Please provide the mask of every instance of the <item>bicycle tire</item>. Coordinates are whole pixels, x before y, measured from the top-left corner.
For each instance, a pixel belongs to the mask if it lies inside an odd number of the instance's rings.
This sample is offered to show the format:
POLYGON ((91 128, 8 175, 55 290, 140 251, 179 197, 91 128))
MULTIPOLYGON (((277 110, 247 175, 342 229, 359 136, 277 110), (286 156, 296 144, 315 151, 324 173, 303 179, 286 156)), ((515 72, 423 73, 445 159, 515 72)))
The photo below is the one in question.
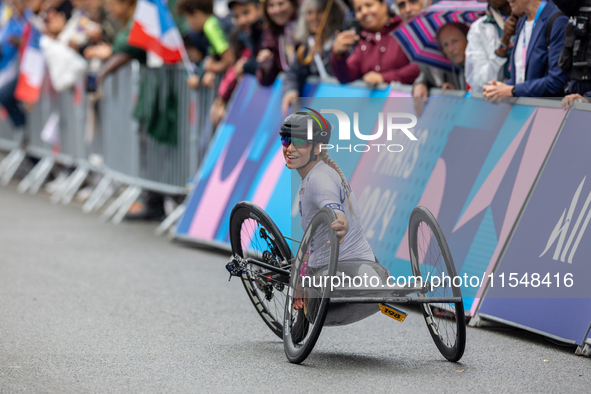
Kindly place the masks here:
MULTIPOLYGON (((253 257, 263 258, 264 262, 283 268, 288 267, 292 259, 292 253, 283 236, 276 225, 263 209, 252 203, 244 201, 235 205, 230 216, 230 238, 233 256, 237 255, 242 258, 253 257), (271 244, 261 236, 261 228, 269 235, 271 244)), ((241 279, 247 293, 257 312, 272 332, 280 338, 283 338, 283 317, 287 288, 286 282, 283 286, 266 277, 261 277, 260 273, 265 271, 261 268, 250 263, 242 273, 241 279)))
POLYGON ((332 209, 324 207, 312 219, 304 234, 303 238, 293 263, 288 295, 285 305, 283 337, 285 354, 289 362, 296 364, 303 362, 309 355, 315 345, 323 327, 326 317, 330 300, 330 290, 325 287, 316 288, 312 286, 306 287, 302 268, 306 269, 304 263, 306 255, 327 263, 317 270, 322 275, 335 276, 337 268, 339 247, 339 241, 335 230, 330 226, 336 219, 336 215, 332 209), (306 307, 298 310, 294 309, 294 300, 297 293, 308 295, 303 297, 306 307), (330 240, 330 245, 325 242, 330 240))
MULTIPOLYGON (((412 270, 415 277, 421 276, 424 284, 427 278, 444 273, 451 278, 455 278, 457 274, 449 247, 442 231, 436 219, 427 208, 419 206, 412 211, 409 221, 409 244, 412 270), (442 259, 444 264, 440 264, 442 259)), ((456 362, 460 360, 465 350, 466 338, 466 328, 463 301, 455 303, 425 303, 420 305, 430 333, 437 347, 443 356, 449 361, 456 362)), ((440 286, 424 294, 419 294, 420 297, 461 297, 461 288, 453 283, 448 281, 449 286, 445 286, 445 279, 444 286, 440 286)))

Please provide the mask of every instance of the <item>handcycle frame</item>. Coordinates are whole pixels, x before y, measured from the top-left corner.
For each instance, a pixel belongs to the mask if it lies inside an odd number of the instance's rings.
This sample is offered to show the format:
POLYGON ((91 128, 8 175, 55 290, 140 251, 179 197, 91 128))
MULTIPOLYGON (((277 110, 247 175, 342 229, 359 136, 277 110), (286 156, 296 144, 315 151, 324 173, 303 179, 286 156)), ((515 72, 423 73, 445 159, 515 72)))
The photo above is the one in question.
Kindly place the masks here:
MULTIPOLYGON (((286 354, 290 362, 299 363, 305 359, 312 349, 322 329, 329 304, 420 304, 430 332, 437 346, 446 359, 457 362, 463 354, 465 345, 465 326, 463 305, 460 288, 453 287, 454 296, 436 297, 426 295, 437 288, 429 282, 421 282, 421 286, 402 286, 394 285, 379 289, 362 289, 346 287, 338 287, 331 290, 326 289, 321 298, 327 300, 315 336, 308 345, 308 349, 295 355, 289 353, 294 349, 286 344, 292 334, 288 324, 288 316, 293 317, 289 312, 289 301, 293 304, 294 292, 289 290, 285 304, 285 320, 281 322, 284 328, 280 335, 276 325, 270 324, 270 315, 261 308, 262 301, 260 295, 257 302, 253 296, 254 282, 272 282, 271 289, 279 283, 281 288, 285 286, 290 290, 292 284, 291 269, 302 257, 302 244, 295 258, 291 257, 291 250, 285 247, 286 241, 273 222, 262 209, 251 203, 241 202, 232 211, 230 228, 233 256, 227 268, 231 276, 242 276, 243 283, 254 305, 267 324, 278 336, 283 337, 286 354), (276 264, 278 259, 269 259, 268 251, 263 252, 261 257, 269 262, 263 262, 260 258, 244 257, 239 254, 243 254, 240 238, 233 223, 236 211, 241 219, 254 219, 267 230, 261 229, 261 236, 272 251, 278 254, 282 248, 284 256, 276 256, 284 259, 285 265, 276 264), (453 314, 458 331, 455 335, 455 345, 448 347, 435 322, 435 317, 429 304, 436 304, 435 308, 440 308, 442 304, 455 305, 453 314), (251 278, 247 272, 250 265, 261 269, 251 278), (246 279, 252 281, 249 286, 246 279), (246 216, 245 209, 249 212, 246 216)), ((455 268, 445 239, 435 219, 427 209, 418 206, 411 215, 409 229, 413 226, 413 217, 418 216, 421 222, 425 222, 434 233, 435 238, 449 272, 455 274, 455 268)), ((410 244, 411 262, 414 277, 416 269, 420 270, 417 253, 415 232, 415 248, 410 244)), ((331 222, 336 218, 334 212, 328 208, 321 209, 331 222)), ((336 258, 334 272, 338 263, 338 242, 335 242, 336 258)), ((267 285, 265 293, 267 300, 271 301, 267 285)), ((336 235, 331 228, 332 239, 336 240, 336 235)), ((409 244, 413 242, 410 235, 409 244)), ((274 316, 276 321, 280 316, 274 316)))

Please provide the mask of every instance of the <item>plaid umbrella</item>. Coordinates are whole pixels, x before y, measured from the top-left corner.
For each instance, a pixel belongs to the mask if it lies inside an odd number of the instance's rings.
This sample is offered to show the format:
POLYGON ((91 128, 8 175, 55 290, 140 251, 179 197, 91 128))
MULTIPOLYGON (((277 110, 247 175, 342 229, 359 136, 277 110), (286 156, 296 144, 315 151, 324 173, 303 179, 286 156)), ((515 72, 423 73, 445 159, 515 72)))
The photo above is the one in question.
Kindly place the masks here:
POLYGON ((392 33, 399 43, 410 60, 416 62, 450 71, 452 67, 451 63, 444 55, 439 46, 436 34, 437 30, 443 25, 449 22, 461 22, 469 25, 477 19, 484 15, 487 8, 487 2, 471 1, 441 1, 429 7, 422 13, 392 33))

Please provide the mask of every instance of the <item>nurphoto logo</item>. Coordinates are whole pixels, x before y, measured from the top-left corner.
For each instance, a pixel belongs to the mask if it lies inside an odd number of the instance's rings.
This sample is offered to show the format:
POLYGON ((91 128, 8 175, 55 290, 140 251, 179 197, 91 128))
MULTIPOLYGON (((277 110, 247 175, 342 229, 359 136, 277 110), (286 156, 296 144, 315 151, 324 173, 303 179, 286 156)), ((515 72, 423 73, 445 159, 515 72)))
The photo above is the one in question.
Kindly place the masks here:
MULTIPOLYGON (((397 112, 378 113, 377 121, 378 125, 377 131, 373 134, 368 133, 366 134, 362 133, 359 128, 359 113, 354 111, 353 118, 353 131, 356 138, 365 141, 376 141, 382 137, 385 128, 387 141, 392 141, 395 132, 402 131, 410 141, 417 141, 417 137, 410 130, 417 125, 417 119, 415 115, 409 113, 397 112)), ((338 141, 351 141, 351 122, 349 117, 345 112, 335 109, 321 109, 320 113, 310 108, 304 107, 311 111, 310 116, 314 119, 308 119, 307 129, 308 135, 308 139, 312 139, 313 132, 312 131, 314 120, 320 125, 321 129, 328 128, 326 120, 321 114, 332 114, 336 116, 338 120, 338 141)), ((368 143, 356 144, 326 144, 321 148, 328 150, 333 149, 337 152, 343 150, 359 152, 367 152, 371 150, 394 152, 392 153, 401 152, 405 149, 401 144, 368 143)))

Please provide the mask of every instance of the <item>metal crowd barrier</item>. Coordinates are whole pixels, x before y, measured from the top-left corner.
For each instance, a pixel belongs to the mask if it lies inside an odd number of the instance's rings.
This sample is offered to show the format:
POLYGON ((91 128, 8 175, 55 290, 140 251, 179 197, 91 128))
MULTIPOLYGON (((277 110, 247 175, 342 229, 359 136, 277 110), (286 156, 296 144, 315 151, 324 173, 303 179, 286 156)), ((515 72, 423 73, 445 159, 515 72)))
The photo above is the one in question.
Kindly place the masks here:
POLYGON ((186 195, 188 181, 196 172, 214 130, 209 120, 209 109, 215 98, 216 89, 201 88, 193 91, 186 86, 186 72, 181 66, 167 66, 156 69, 141 68, 138 62, 133 62, 104 79, 100 96, 86 93, 81 81, 71 89, 58 93, 52 90, 47 77, 44 83, 41 98, 27 118, 25 129, 26 142, 19 142, 8 119, 0 121, 0 149, 10 153, 0 163, 0 183, 7 184, 27 155, 39 160, 17 187, 20 192, 36 193, 55 166, 59 165, 72 173, 51 196, 52 202, 69 203, 91 172, 103 176, 82 208, 87 212, 95 211, 104 206, 118 189, 125 187, 123 191, 104 211, 103 216, 119 223, 143 189, 170 195, 186 195), (177 129, 168 131, 177 135, 176 144, 161 143, 148 133, 150 116, 157 120, 160 115, 157 111, 166 109, 166 99, 170 92, 175 98, 177 106, 169 106, 168 110, 176 120, 177 129), (51 120, 59 116, 57 128, 51 132, 51 120), (139 111, 144 113, 143 122, 136 119, 133 114, 139 111), (58 138, 52 143, 46 142, 51 135, 58 138), (45 139, 41 134, 45 127, 45 139))

